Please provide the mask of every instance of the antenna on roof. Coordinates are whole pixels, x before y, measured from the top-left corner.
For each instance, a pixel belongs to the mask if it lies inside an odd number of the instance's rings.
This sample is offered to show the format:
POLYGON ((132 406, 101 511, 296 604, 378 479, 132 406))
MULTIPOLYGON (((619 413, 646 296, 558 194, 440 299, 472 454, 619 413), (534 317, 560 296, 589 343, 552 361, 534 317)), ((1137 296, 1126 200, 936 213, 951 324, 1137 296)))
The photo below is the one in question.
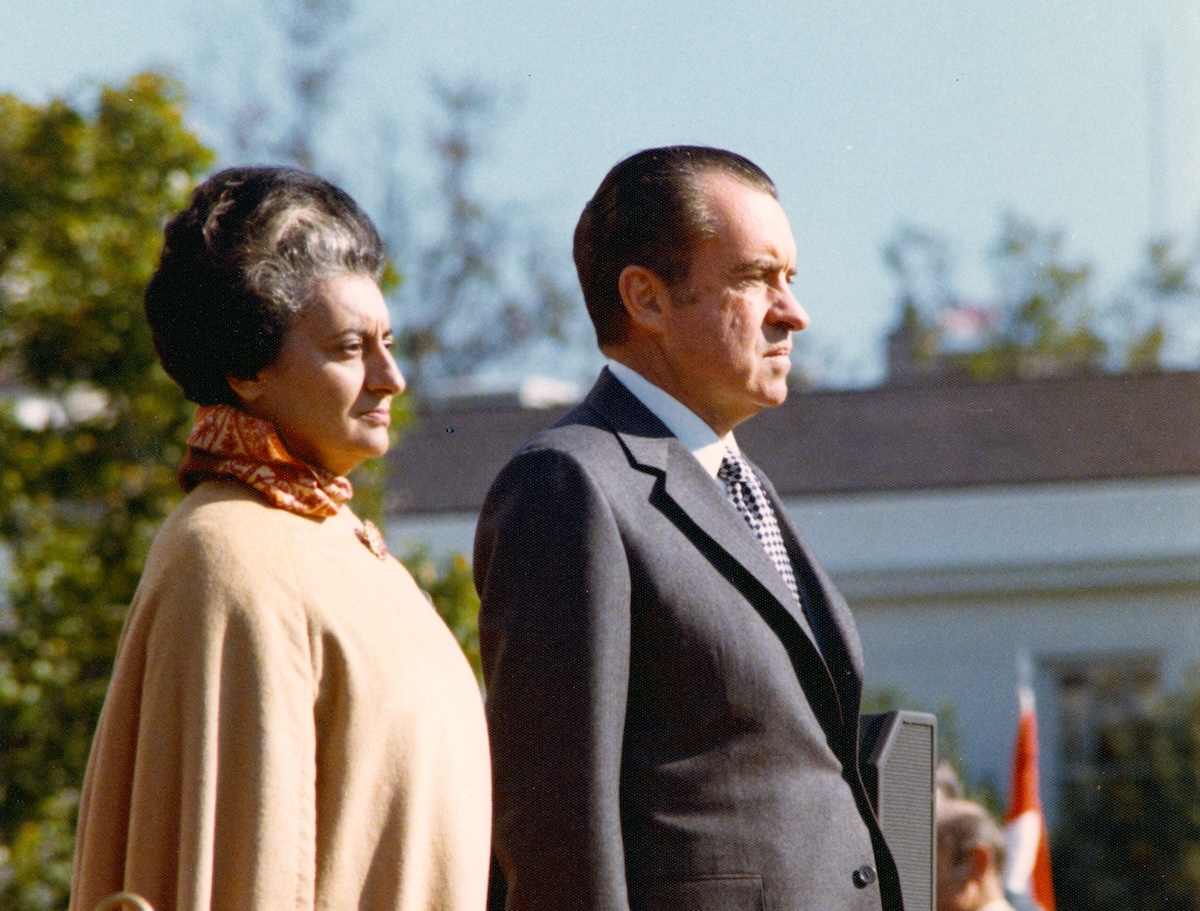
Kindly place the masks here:
POLYGON ((1148 229, 1152 240, 1164 239, 1169 229, 1168 159, 1166 130, 1165 69, 1162 36, 1156 33, 1147 42, 1146 55, 1147 139, 1148 209, 1148 229))

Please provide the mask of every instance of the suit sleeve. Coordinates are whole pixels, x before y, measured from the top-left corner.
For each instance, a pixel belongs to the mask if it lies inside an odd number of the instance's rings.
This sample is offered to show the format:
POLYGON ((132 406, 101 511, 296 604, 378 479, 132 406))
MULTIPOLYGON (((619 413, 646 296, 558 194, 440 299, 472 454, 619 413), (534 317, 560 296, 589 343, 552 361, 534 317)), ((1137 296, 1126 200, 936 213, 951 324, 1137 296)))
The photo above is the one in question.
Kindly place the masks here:
POLYGON ((630 659, 630 576, 622 540, 611 507, 599 486, 576 461, 557 451, 537 450, 520 455, 500 474, 484 506, 476 536, 475 573, 481 600, 480 625, 494 776, 494 849, 507 883, 509 911, 628 911, 620 806, 620 772, 630 659))

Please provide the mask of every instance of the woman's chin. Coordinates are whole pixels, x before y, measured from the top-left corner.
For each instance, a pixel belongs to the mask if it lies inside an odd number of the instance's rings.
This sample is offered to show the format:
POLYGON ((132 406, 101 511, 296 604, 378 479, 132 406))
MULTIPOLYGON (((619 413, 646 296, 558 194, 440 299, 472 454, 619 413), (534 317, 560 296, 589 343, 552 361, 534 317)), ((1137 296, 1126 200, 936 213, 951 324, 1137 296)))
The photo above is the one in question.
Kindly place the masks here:
MULTIPOLYGON (((372 434, 367 438, 360 440, 355 452, 356 460, 351 470, 358 468, 364 463, 385 456, 390 447, 390 438, 385 430, 381 435, 372 434)), ((342 474, 348 474, 348 470, 342 474)))

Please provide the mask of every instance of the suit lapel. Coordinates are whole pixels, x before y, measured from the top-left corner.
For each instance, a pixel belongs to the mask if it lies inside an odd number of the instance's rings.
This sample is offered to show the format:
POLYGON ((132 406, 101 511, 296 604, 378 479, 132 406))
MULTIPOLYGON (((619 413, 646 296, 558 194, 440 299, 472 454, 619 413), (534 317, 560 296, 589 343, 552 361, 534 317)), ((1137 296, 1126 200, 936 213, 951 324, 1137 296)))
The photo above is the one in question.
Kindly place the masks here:
MULTIPOLYGON (((662 477, 662 491, 671 504, 744 570, 747 576, 764 589, 802 633, 824 673, 837 701, 836 715, 842 714, 837 685, 809 621, 752 530, 695 458, 649 409, 605 369, 585 402, 615 431, 629 453, 635 468, 662 477)), ((808 558, 768 482, 767 487, 795 564, 797 551, 808 563, 808 558)))
POLYGON ((760 479, 776 513, 784 541, 800 584, 808 599, 816 621, 825 627, 816 637, 842 702, 857 709, 861 695, 863 664, 861 648, 848 607, 796 528, 768 478, 759 473, 760 479))
POLYGON ((810 638, 816 640, 802 609, 751 528, 715 482, 680 444, 676 443, 670 454, 670 463, 664 479, 666 493, 699 528, 758 580, 810 638))
POLYGON ((718 484, 674 435, 629 391, 605 369, 587 402, 604 417, 622 441, 636 467, 663 476, 665 494, 707 535, 759 581, 812 639, 812 632, 802 610, 751 529, 724 494, 718 484))

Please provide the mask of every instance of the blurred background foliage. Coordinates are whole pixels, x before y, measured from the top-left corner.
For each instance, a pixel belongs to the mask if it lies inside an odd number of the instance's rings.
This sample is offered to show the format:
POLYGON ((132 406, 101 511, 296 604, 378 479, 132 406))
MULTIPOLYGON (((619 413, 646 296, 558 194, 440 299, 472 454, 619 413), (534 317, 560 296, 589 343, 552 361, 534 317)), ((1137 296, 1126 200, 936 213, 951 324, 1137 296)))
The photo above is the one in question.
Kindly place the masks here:
POLYGON ((1193 672, 1181 692, 1169 695, 1148 718, 1110 724, 1101 731, 1093 758, 1104 773, 1074 784, 1062 798, 1067 811, 1051 837, 1057 907, 1062 911, 1143 908, 1159 911, 1197 911, 1200 907, 1200 672, 1193 672))
POLYGON ((64 906, 69 877, 77 793, 125 612, 138 580, 146 551, 159 523, 181 496, 175 476, 191 414, 177 389, 159 369, 141 310, 142 292, 156 262, 163 221, 184 205, 196 180, 212 163, 213 155, 184 123, 181 86, 162 76, 145 73, 76 103, 59 98, 37 107, 10 96, 0 97, 0 369, 9 392, 0 408, 0 541, 7 559, 7 595, 0 621, 0 906, 16 910, 64 906))

